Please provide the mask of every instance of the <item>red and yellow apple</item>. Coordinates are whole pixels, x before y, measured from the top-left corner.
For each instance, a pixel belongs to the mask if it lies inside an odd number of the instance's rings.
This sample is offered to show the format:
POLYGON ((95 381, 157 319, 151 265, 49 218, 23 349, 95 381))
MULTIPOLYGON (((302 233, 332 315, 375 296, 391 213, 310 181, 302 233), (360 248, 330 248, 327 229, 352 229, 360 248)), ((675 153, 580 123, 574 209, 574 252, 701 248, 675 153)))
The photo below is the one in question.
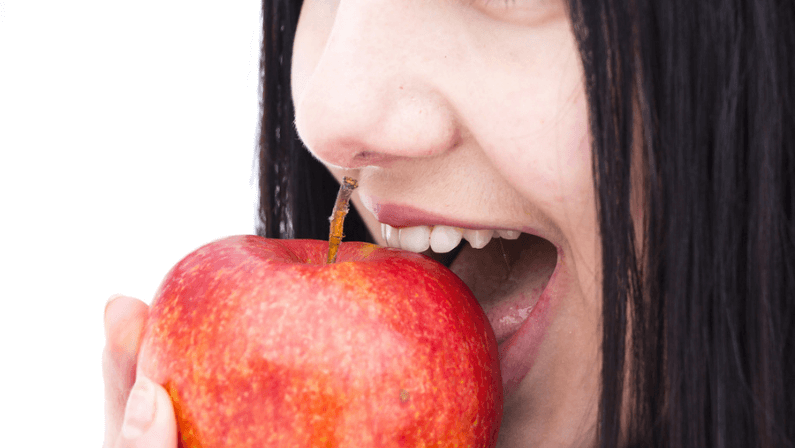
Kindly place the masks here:
POLYGON ((325 262, 329 242, 310 240, 277 240, 251 236, 234 236, 205 245, 184 258, 167 275, 153 301, 139 356, 139 370, 166 387, 174 404, 183 448, 314 447, 494 447, 502 412, 502 392, 496 341, 488 320, 467 287, 445 267, 422 255, 361 243, 341 243, 335 264, 325 262))

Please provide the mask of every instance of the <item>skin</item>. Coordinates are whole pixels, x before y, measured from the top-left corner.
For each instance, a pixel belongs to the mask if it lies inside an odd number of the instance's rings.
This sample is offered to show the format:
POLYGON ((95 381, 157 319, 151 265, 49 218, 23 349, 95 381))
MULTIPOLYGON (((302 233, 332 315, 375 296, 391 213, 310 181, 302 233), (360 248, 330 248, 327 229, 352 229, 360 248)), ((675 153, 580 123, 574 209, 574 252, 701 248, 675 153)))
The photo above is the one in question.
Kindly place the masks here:
POLYGON ((149 310, 144 302, 130 297, 114 296, 109 299, 104 312, 104 319, 106 342, 102 358, 103 377, 105 386, 105 433, 104 448, 177 448, 177 430, 175 416, 170 399, 165 389, 136 374, 137 366, 137 356, 144 326, 149 310), (149 421, 143 422, 142 431, 133 437, 122 432, 122 422, 133 413, 129 410, 134 408, 149 417, 149 421), (142 394, 137 392, 145 382, 148 386, 150 400, 140 400, 136 402, 133 397, 141 398, 142 394))
POLYGON ((293 89, 297 129, 306 146, 340 178, 345 174, 359 179, 359 188, 352 199, 380 243, 380 223, 362 206, 358 195, 373 196, 386 203, 403 204, 481 227, 530 229, 558 246, 559 261, 566 264, 565 288, 557 293, 555 311, 532 368, 515 393, 507 398, 499 446, 579 446, 594 442, 599 376, 599 251, 584 83, 579 54, 563 0, 437 0, 306 0, 301 12, 293 56, 293 89))
MULTIPOLYGON (((360 193, 387 203, 402 204, 484 228, 528 229, 552 242, 558 249, 559 263, 565 263, 564 287, 556 295, 552 318, 531 370, 505 404, 499 447, 593 445, 598 397, 600 328, 599 251, 584 84, 580 58, 563 0, 305 0, 294 42, 293 91, 298 132, 307 146, 339 178, 346 174, 360 180, 353 201, 380 244, 380 223, 361 205, 360 193)), ((126 404, 135 380, 135 360, 147 305, 123 296, 108 303, 105 315, 107 345, 102 359, 106 390, 106 447, 176 448, 176 425, 164 389, 154 385, 157 399, 151 423, 140 437, 128 440, 120 432, 126 404)))

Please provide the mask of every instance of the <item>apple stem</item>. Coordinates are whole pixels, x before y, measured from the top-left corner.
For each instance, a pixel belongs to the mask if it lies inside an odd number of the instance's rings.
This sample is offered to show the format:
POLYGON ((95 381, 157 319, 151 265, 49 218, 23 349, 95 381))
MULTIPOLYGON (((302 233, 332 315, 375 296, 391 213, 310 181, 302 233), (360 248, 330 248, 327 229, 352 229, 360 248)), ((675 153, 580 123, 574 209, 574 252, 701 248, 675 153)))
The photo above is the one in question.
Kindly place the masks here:
POLYGON ((358 186, 357 180, 346 176, 341 184, 330 220, 330 228, 329 243, 327 259, 327 264, 335 263, 338 250, 343 238, 343 224, 346 216, 349 210, 349 201, 354 189, 358 186))

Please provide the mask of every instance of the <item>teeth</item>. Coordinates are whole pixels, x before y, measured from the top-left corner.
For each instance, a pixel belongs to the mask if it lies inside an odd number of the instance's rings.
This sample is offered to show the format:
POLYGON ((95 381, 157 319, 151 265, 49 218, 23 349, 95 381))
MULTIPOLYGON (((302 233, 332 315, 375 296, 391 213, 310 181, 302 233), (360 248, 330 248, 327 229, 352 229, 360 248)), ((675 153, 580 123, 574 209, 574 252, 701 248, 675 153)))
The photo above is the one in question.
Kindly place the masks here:
POLYGON ((399 231, 400 246, 402 249, 417 253, 426 251, 430 246, 430 242, 431 228, 428 226, 418 226, 402 228, 399 231))
POLYGON ((466 239, 473 248, 478 249, 485 247, 489 243, 492 238, 494 234, 494 230, 474 230, 468 229, 463 231, 463 238, 466 239))
POLYGON ((438 225, 434 226, 424 226, 406 227, 398 229, 382 223, 382 236, 388 246, 415 252, 423 252, 430 248, 437 253, 446 253, 458 246, 462 238, 467 240, 473 248, 478 249, 485 247, 494 237, 516 240, 522 232, 514 230, 484 230, 462 229, 454 227, 438 225))
POLYGON ((430 236, 430 246, 434 253, 445 253, 449 252, 459 245, 461 241, 463 232, 462 229, 446 226, 437 225, 432 229, 430 236))
POLYGON ((393 227, 386 224, 382 224, 382 236, 386 242, 387 246, 391 247, 400 248, 399 230, 393 227))
POLYGON ((498 234, 500 238, 511 240, 514 240, 519 238, 521 232, 514 230, 498 230, 497 233, 498 234))

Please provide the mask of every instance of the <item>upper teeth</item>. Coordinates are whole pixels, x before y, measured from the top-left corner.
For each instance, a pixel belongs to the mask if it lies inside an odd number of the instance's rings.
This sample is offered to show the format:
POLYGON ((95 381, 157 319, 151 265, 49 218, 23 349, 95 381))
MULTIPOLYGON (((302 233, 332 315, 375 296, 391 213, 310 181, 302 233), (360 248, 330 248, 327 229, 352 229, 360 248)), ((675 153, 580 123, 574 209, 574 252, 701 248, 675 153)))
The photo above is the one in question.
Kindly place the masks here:
POLYGON ((518 239, 520 231, 512 230, 475 230, 441 225, 431 226, 420 226, 397 228, 382 223, 382 236, 388 246, 415 252, 424 252, 430 248, 437 253, 446 253, 458 246, 462 238, 467 240, 473 248, 479 249, 487 245, 494 236, 506 239, 518 239))

